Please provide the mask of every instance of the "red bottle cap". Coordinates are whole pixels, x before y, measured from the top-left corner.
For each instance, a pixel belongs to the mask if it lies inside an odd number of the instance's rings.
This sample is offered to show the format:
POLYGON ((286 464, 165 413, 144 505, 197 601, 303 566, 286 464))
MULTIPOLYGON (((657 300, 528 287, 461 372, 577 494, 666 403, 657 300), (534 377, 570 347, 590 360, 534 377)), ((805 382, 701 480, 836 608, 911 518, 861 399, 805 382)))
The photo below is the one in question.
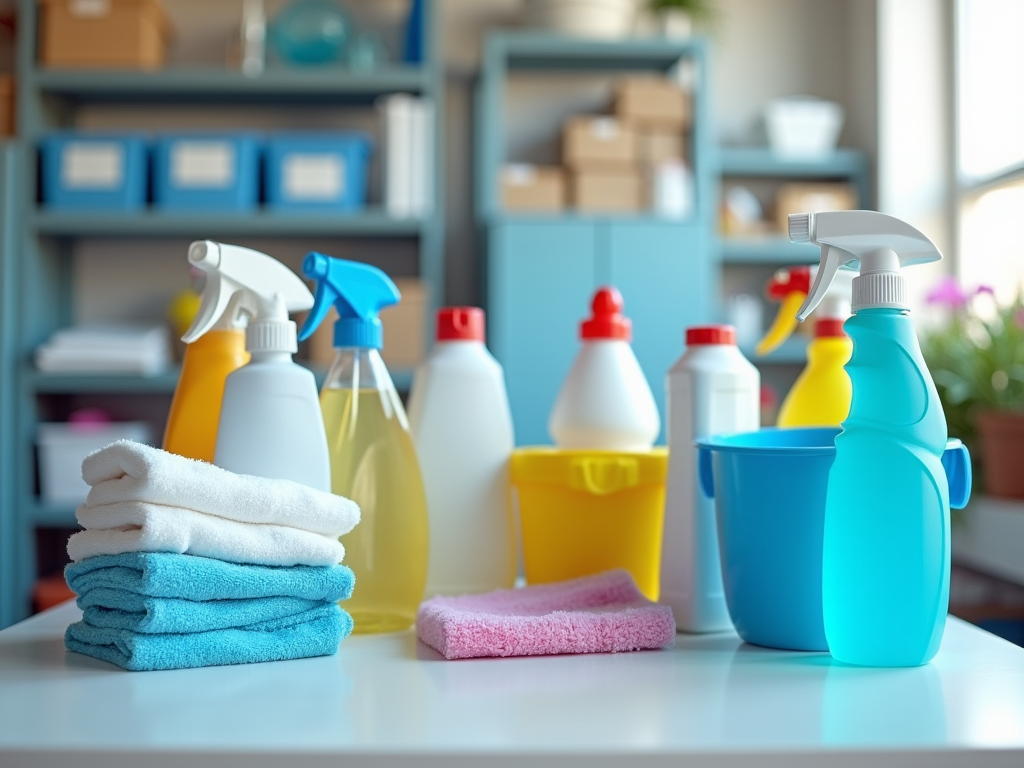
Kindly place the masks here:
POLYGON ((631 320, 622 314, 624 303, 620 292, 614 287, 607 286, 601 288, 595 293, 591 303, 592 316, 588 319, 581 323, 580 330, 581 339, 586 340, 609 339, 631 341, 631 320))
POLYGON ((485 314, 482 309, 475 307, 444 307, 437 311, 436 336, 437 341, 464 340, 484 342, 485 338, 485 314))
POLYGON ((686 346, 719 344, 726 345, 736 345, 736 335, 735 328, 729 325, 694 326, 686 330, 686 346))
POLYGON ((776 301, 781 301, 787 298, 790 293, 797 292, 809 294, 811 285, 811 272, 808 266, 797 266, 778 270, 769 280, 766 285, 766 296, 776 301))
POLYGON ((816 321, 815 332, 815 338, 825 338, 844 337, 847 335, 843 328, 844 320, 836 318, 822 318, 816 321))

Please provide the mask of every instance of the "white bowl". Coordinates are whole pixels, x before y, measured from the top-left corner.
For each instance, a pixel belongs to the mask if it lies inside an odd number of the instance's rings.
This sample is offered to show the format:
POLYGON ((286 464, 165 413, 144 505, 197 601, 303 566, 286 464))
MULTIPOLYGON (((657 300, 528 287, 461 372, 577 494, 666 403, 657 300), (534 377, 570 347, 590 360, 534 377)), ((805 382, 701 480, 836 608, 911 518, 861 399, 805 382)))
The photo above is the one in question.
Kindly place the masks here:
POLYGON ((636 0, 526 0, 525 18, 528 25, 567 35, 609 39, 623 38, 633 30, 637 6, 636 0))
POLYGON ((805 160, 822 159, 835 151, 844 118, 842 107, 836 103, 812 98, 788 98, 770 102, 765 111, 765 119, 769 145, 774 154, 782 158, 805 160))

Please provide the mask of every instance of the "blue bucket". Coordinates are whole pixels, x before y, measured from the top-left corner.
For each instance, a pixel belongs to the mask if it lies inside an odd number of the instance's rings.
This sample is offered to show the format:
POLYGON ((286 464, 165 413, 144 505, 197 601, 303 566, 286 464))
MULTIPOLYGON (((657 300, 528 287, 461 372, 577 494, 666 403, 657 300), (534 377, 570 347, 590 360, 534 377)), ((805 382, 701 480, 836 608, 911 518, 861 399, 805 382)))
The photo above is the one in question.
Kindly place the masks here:
MULTIPOLYGON (((807 429, 765 429, 757 432, 715 436, 698 440, 700 484, 705 495, 715 500, 723 580, 729 613, 739 635, 748 643, 789 650, 828 651, 822 616, 822 552, 825 503, 829 472, 835 457, 835 440, 840 428, 811 428, 807 429)), ((949 481, 951 507, 966 505, 970 487, 970 466, 967 452, 958 439, 948 441, 943 461, 949 481)))

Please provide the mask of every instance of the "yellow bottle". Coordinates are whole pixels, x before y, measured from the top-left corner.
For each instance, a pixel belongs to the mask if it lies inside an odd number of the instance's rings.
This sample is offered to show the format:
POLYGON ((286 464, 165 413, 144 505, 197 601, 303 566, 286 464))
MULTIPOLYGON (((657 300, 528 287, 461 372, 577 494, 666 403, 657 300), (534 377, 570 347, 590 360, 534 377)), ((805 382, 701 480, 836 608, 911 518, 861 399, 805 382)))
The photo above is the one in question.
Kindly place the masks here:
MULTIPOLYGON (((850 313, 853 272, 839 272, 816 312, 815 336, 807 348, 808 363, 782 403, 777 421, 779 427, 839 426, 848 416, 852 395, 852 384, 844 367, 852 355, 852 342, 843 330, 843 323, 850 313)), ((810 290, 815 268, 795 267, 778 271, 765 286, 768 298, 782 301, 781 307, 772 326, 758 345, 756 351, 758 355, 766 355, 782 344, 797 326, 796 314, 810 290)))
POLYGON ((356 574, 356 587, 344 606, 353 619, 356 634, 398 631, 412 627, 426 588, 429 548, 426 497, 419 464, 404 408, 378 350, 383 342, 378 310, 400 300, 396 286, 382 271, 368 265, 334 259, 312 252, 302 264, 306 276, 317 281, 316 302, 299 336, 306 339, 320 323, 333 303, 338 311, 334 341, 338 353, 321 389, 321 401, 331 461, 332 492, 353 499, 361 508, 361 523, 341 540, 346 550, 345 562, 356 574))
POLYGON ((852 395, 852 383, 844 367, 850 359, 852 352, 852 341, 842 330, 842 321, 834 318, 824 318, 817 321, 815 338, 809 343, 807 351, 808 362, 782 404, 777 421, 779 427, 839 426, 848 416, 852 395))
POLYGON ((163 443, 164 450, 179 455, 212 463, 214 458, 219 420, 226 378, 232 372, 248 363, 250 356, 245 350, 245 333, 243 329, 230 328, 210 331, 188 345, 184 356, 181 374, 173 397, 163 443))

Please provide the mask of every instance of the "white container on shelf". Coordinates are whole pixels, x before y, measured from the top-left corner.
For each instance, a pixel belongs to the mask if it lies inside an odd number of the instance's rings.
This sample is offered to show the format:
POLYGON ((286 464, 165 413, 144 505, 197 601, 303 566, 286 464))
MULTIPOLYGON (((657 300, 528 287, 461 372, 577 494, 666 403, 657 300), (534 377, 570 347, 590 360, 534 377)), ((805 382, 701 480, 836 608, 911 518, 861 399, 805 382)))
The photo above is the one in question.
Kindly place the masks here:
POLYGON ((843 124, 844 116, 842 107, 836 103, 808 97, 793 97, 771 101, 765 111, 765 121, 769 145, 773 153, 780 158, 796 160, 819 160, 828 157, 835 150, 843 124))
POLYGON ((484 346, 484 312, 475 307, 446 307, 437 313, 437 341, 428 357, 416 370, 408 405, 409 424, 417 450, 427 498, 430 552, 426 596, 477 593, 513 587, 516 571, 516 552, 508 486, 509 460, 514 447, 513 426, 502 367, 484 346))
POLYGON ((572 36, 614 39, 625 37, 633 30, 637 8, 637 0, 526 0, 524 11, 527 25, 572 36))
POLYGON ((82 478, 81 471, 82 462, 89 454, 119 440, 129 440, 147 444, 150 439, 150 431, 146 422, 116 422, 101 424, 42 423, 38 425, 39 470, 41 495, 44 502, 52 504, 78 504, 85 501, 89 488, 82 478))
POLYGON ((698 484, 696 439, 716 434, 758 431, 760 422, 760 374, 736 347, 735 330, 729 326, 706 326, 688 329, 686 335, 687 350, 667 374, 669 466, 661 563, 660 602, 671 606, 679 631, 702 633, 727 630, 732 626, 726 604, 720 564, 714 501, 704 497, 698 484))

